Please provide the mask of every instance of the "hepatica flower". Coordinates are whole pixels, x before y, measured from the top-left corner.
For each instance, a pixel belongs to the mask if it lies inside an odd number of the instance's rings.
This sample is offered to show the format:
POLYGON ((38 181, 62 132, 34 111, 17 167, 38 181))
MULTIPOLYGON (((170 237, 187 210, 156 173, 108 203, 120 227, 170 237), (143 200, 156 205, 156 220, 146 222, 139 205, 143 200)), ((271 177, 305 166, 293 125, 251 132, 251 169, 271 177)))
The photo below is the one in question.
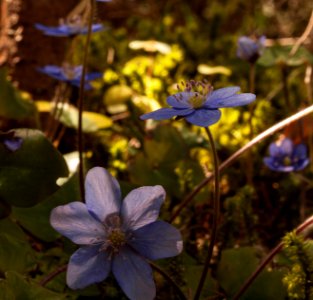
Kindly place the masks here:
POLYGON ((143 120, 149 119, 160 120, 169 119, 175 116, 180 118, 184 118, 189 122, 195 125, 206 127, 215 123, 220 119, 221 115, 219 108, 242 106, 250 103, 255 100, 256 96, 250 93, 246 93, 238 94, 240 87, 229 87, 220 89, 213 91, 212 86, 203 82, 190 81, 186 83, 182 83, 183 90, 167 98, 167 103, 172 107, 168 108, 164 108, 145 114, 140 117, 143 120))
MULTIPOLYGON (((49 36, 64 37, 69 37, 81 34, 87 34, 88 30, 88 28, 85 24, 80 16, 74 16, 76 17, 69 19, 71 20, 65 20, 61 19, 60 22, 59 26, 54 27, 42 25, 43 24, 35 24, 35 27, 39 30, 41 30, 44 34, 49 36)), ((100 31, 104 29, 104 27, 102 24, 98 23, 99 24, 93 24, 91 30, 92 32, 96 32, 100 31)))
MULTIPOLYGON (((82 74, 83 67, 81 65, 79 66, 71 66, 65 63, 63 67, 61 67, 53 65, 48 65, 37 69, 41 72, 45 74, 60 81, 68 82, 70 84, 79 87, 82 74)), ((92 87, 88 81, 94 80, 98 78, 102 77, 102 73, 98 72, 93 72, 86 75, 85 89, 88 90, 92 89, 92 87)))
POLYGON ((288 138, 282 137, 277 141, 270 144, 269 148, 269 152, 270 156, 263 159, 264 163, 268 167, 273 171, 286 172, 298 171, 304 169, 308 165, 309 161, 307 154, 307 147, 303 144, 294 145, 292 141, 288 138))
POLYGON ((253 39, 246 36, 243 36, 238 39, 237 51, 237 55, 238 57, 251 63, 254 63, 261 55, 265 47, 266 36, 261 36, 261 37, 257 39, 253 39))
POLYGON ((66 281, 69 287, 73 289, 81 289, 91 284, 103 281, 112 271, 118 283, 127 296, 131 299, 146 300, 153 299, 156 294, 152 271, 147 259, 154 260, 178 255, 182 250, 183 245, 179 231, 171 225, 161 220, 157 220, 160 208, 165 198, 165 190, 160 186, 145 186, 131 191, 121 202, 121 192, 118 182, 103 168, 97 167, 90 170, 87 174, 85 183, 86 195, 86 204, 79 202, 73 202, 66 205, 57 207, 52 211, 50 221, 54 229, 74 242, 81 246, 71 257, 68 265, 66 281))
POLYGON ((21 147, 23 143, 23 139, 20 137, 15 136, 15 132, 14 131, 11 131, 7 132, 0 132, 0 142, 2 142, 9 151, 13 152, 17 151, 21 147))

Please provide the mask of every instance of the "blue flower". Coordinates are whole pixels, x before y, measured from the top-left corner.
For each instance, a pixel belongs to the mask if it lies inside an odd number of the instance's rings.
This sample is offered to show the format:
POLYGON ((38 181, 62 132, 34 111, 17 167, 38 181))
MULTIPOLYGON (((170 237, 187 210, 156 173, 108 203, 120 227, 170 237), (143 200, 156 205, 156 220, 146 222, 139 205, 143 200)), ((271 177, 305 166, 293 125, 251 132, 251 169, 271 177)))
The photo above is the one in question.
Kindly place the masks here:
POLYGON ((2 142, 5 146, 6 148, 12 152, 19 150, 23 143, 23 139, 20 137, 15 136, 15 131, 10 131, 8 132, 3 132, 5 133, 0 132, 0 142, 2 142))
POLYGON ((268 167, 273 171, 286 172, 298 171, 304 169, 308 165, 309 161, 307 154, 307 147, 303 144, 294 145, 292 141, 288 138, 282 136, 279 140, 275 142, 270 144, 269 149, 270 156, 263 159, 264 163, 268 167))
POLYGON ((50 221, 53 228, 77 244, 81 246, 71 257, 68 265, 66 281, 69 287, 73 289, 81 289, 91 284, 103 281, 112 271, 118 283, 124 292, 130 299, 143 300, 154 299, 156 292, 152 271, 147 259, 154 260, 178 255, 182 250, 183 245, 179 231, 171 225, 161 220, 157 220, 160 208, 165 198, 165 190, 160 186, 145 186, 131 191, 121 202, 121 191, 118 183, 105 168, 95 167, 87 173, 85 184, 86 194, 86 204, 79 202, 74 202, 54 208, 51 214, 50 221))
POLYGON ((219 108, 240 106, 245 105, 255 100, 256 96, 250 93, 246 93, 238 94, 240 87, 232 87, 224 88, 213 91, 213 87, 202 82, 191 81, 184 84, 183 82, 184 90, 168 97, 167 102, 172 108, 162 108, 153 112, 145 114, 140 117, 143 120, 149 119, 160 120, 169 119, 175 116, 180 118, 184 118, 189 122, 195 125, 206 127, 215 123, 220 119, 221 115, 219 108))
POLYGON ((95 0, 98 2, 111 2, 111 0, 95 0))
MULTIPOLYGON (((62 67, 61 67, 53 65, 48 65, 37 69, 39 71, 51 77, 61 81, 67 82, 72 85, 79 87, 82 74, 82 69, 84 68, 80 65, 81 66, 71 66, 67 64, 66 64, 62 67)), ((85 89, 88 90, 92 89, 92 87, 88 81, 94 80, 98 78, 102 77, 102 73, 98 72, 95 72, 87 74, 86 75, 85 89)))
POLYGON ((251 62, 249 63, 254 63, 261 55, 264 49, 265 45, 266 37, 262 36, 258 39, 252 39, 246 36, 243 36, 239 38, 237 48, 237 56, 242 59, 251 62))
MULTIPOLYGON (((61 20, 59 26, 55 27, 46 26, 41 24, 35 24, 35 27, 39 30, 43 31, 44 34, 49 36, 64 37, 68 37, 77 35, 82 34, 87 34, 88 30, 88 28, 83 22, 81 17, 80 16, 76 16, 76 17, 70 20, 65 21, 61 20)), ((96 32, 100 31, 104 29, 104 27, 102 24, 98 23, 99 24, 93 24, 92 27, 92 32, 96 32)))

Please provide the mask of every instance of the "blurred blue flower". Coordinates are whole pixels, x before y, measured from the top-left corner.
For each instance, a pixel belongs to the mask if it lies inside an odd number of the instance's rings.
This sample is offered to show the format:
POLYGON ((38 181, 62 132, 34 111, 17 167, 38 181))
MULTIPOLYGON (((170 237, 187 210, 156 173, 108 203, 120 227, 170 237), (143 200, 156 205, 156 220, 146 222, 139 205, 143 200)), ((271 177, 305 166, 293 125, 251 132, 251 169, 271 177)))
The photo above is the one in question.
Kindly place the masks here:
POLYGON ((261 36, 260 38, 256 39, 252 39, 246 36, 243 36, 238 39, 237 52, 237 56, 242 59, 251 62, 249 63, 254 63, 261 55, 265 47, 266 36, 261 36))
POLYGON ((240 106, 248 104, 256 99, 256 95, 249 93, 238 94, 240 87, 232 87, 224 88, 213 91, 212 86, 202 82, 191 81, 186 83, 182 83, 184 90, 168 97, 167 102, 172 108, 164 108, 145 114, 140 117, 143 120, 149 119, 160 120, 169 119, 175 116, 179 118, 184 118, 189 122, 195 125, 206 127, 215 123, 220 119, 221 115, 219 108, 240 106))
POLYGON ((98 2, 111 2, 111 0, 95 0, 98 2))
POLYGON ((121 202, 121 193, 119 185, 115 178, 105 169, 96 166, 87 173, 85 184, 86 194, 86 204, 79 202, 73 202, 66 205, 57 207, 52 210, 50 221, 53 228, 77 244, 81 246, 70 258, 67 271, 67 285, 73 289, 81 289, 91 284, 103 281, 112 271, 118 283, 124 292, 130 299, 143 300, 154 299, 156 293, 152 270, 147 259, 154 260, 178 255, 182 250, 183 245, 179 231, 171 225, 161 220, 157 220, 160 208, 165 198, 165 190, 160 186, 145 186, 131 191, 121 202))
POLYGON ((23 139, 20 137, 15 136, 15 131, 11 130, 13 131, 5 132, 0 132, 0 142, 2 142, 4 144, 6 148, 12 152, 19 150, 23 143, 23 139))
POLYGON ((303 144, 294 145, 292 141, 288 138, 282 136, 279 140, 270 144, 269 149, 270 156, 263 159, 264 163, 268 167, 273 171, 286 172, 298 171, 304 169, 308 165, 309 161, 307 154, 307 147, 303 144))
MULTIPOLYGON (((37 29, 43 31, 44 34, 50 36, 63 37, 67 37, 74 36, 80 34, 87 34, 89 28, 85 25, 80 16, 76 16, 76 17, 66 21, 62 20, 60 21, 60 25, 56 27, 51 27, 36 23, 35 26, 37 29)), ((105 28, 102 24, 98 23, 99 24, 93 24, 92 27, 92 32, 97 32, 102 30, 105 28)))
MULTIPOLYGON (((81 65, 79 66, 71 66, 65 63, 63 67, 61 67, 53 65, 49 65, 39 68, 38 67, 38 71, 58 80, 62 81, 67 82, 72 85, 79 87, 82 74, 83 67, 81 65)), ((102 77, 102 73, 98 72, 87 73, 86 76, 85 89, 88 90, 92 89, 92 87, 88 81, 94 80, 102 77)))

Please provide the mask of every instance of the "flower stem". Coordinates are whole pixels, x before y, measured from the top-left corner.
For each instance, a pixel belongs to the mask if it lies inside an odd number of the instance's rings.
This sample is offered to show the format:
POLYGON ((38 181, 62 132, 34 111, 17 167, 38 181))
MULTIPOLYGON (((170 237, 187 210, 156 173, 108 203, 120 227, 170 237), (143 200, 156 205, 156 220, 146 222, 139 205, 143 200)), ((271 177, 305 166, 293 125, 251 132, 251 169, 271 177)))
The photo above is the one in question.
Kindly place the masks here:
POLYGON ((169 283, 174 287, 177 293, 182 300, 187 300, 187 298, 183 292, 173 279, 163 270, 158 266, 152 262, 150 260, 149 262, 150 266, 156 271, 161 274, 164 278, 166 278, 169 283))
MULTIPOLYGON (((275 255, 283 249, 283 242, 280 242, 267 256, 253 273, 246 281, 240 289, 235 295, 232 300, 236 300, 240 298, 249 287, 268 263, 272 260, 275 255)), ((304 221, 301 225, 296 228, 296 234, 298 234, 302 232, 308 227, 313 224, 313 216, 311 216, 311 217, 304 221)))
POLYGON ((85 191, 84 190, 84 179, 83 156, 83 142, 82 121, 83 105, 85 86, 85 81, 87 65, 88 53, 91 37, 92 27, 92 23, 95 5, 94 0, 90 0, 91 5, 90 10, 88 21, 88 30, 85 44, 84 49, 83 66, 79 89, 78 108, 79 113, 78 114, 78 140, 79 162, 79 182, 80 186, 81 198, 84 202, 85 191))
POLYGON ((39 284, 42 286, 44 286, 58 275, 66 271, 67 267, 67 265, 68 264, 64 265, 56 269, 56 270, 49 274, 41 280, 39 284))
POLYGON ((292 109, 290 99, 288 85, 288 71, 287 66, 283 65, 284 66, 281 66, 282 79, 283 87, 283 91, 285 102, 286 107, 286 111, 290 111, 292 109))
POLYGON ((211 237, 207 255, 202 273, 200 279, 195 295, 194 300, 199 300, 204 284, 210 265, 211 260, 213 253, 214 245, 216 240, 218 223, 220 208, 220 196, 219 173, 219 166, 217 153, 213 137, 209 128, 205 128, 206 132, 207 133, 212 150, 213 155, 214 171, 214 180, 215 178, 214 187, 213 212, 212 223, 211 237))
MULTIPOLYGON (((230 165, 243 154, 255 145, 259 143, 266 138, 290 124, 308 115, 313 112, 313 104, 303 110, 285 119, 269 128, 261 133, 241 148, 232 155, 219 166, 219 170, 220 172, 230 165)), ((205 178, 196 186, 192 192, 187 195, 180 205, 174 212, 169 221, 171 224, 180 213, 193 199, 200 191, 214 176, 214 173, 205 178)))
MULTIPOLYGON (((253 154, 251 150, 249 150, 247 156, 247 180, 248 184, 253 185, 253 154)), ((253 122, 254 112, 256 107, 256 103, 252 103, 249 107, 249 117, 248 121, 249 127, 249 136, 250 140, 252 140, 254 136, 254 131, 253 122)), ((251 63, 250 62, 249 77, 249 89, 250 93, 255 93, 255 62, 251 63)))

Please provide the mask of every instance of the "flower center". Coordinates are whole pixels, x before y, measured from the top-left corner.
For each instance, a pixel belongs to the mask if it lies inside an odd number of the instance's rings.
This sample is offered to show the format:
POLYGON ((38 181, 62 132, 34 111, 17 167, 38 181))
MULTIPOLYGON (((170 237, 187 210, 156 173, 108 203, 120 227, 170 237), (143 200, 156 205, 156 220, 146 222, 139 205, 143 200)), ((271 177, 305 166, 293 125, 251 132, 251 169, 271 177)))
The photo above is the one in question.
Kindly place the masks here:
POLYGON ((64 76, 69 80, 70 80, 74 79, 76 75, 75 72, 75 67, 72 66, 66 63, 65 63, 62 68, 64 76))
POLYGON ((292 162, 290 157, 286 156, 287 157, 284 157, 283 161, 283 165, 286 166, 290 166, 292 162))
POLYGON ((107 241, 113 249, 119 250, 119 248, 126 244, 126 236, 124 232, 120 229, 113 229, 109 234, 107 238, 107 241))
POLYGON ((191 105, 194 109, 198 108, 202 107, 206 99, 206 97, 197 93, 195 93, 195 95, 189 98, 188 101, 191 105))
POLYGON ((61 24, 59 25, 65 25, 72 29, 72 30, 77 31, 81 30, 84 26, 83 21, 81 16, 77 15, 74 15, 70 17, 65 19, 60 19, 59 23, 61 24))
POLYGON ((105 220, 103 224, 106 229, 107 235, 100 249, 100 251, 107 251, 109 252, 111 256, 119 252, 121 247, 122 247, 126 244, 129 237, 127 233, 122 230, 122 222, 120 216, 116 213, 109 215, 105 220))
POLYGON ((189 104, 194 108, 196 109, 202 107, 206 100, 213 90, 213 88, 210 84, 205 81, 199 81, 189 80, 191 81, 181 82, 181 85, 178 85, 178 90, 182 90, 183 92, 187 92, 191 93, 191 95, 188 100, 189 104))

